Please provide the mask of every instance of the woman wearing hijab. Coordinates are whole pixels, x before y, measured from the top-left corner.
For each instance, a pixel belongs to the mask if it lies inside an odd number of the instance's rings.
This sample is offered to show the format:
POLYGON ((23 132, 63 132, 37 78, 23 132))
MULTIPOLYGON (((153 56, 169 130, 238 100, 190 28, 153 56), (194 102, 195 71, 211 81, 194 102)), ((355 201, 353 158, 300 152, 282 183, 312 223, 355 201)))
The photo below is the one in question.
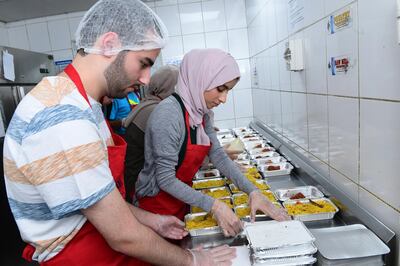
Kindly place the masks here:
POLYGON ((216 49, 199 49, 191 51, 185 55, 181 63, 177 86, 176 93, 162 101, 151 114, 146 131, 145 140, 145 164, 136 184, 135 204, 144 209, 154 213, 174 215, 182 220, 187 212, 188 205, 197 206, 208 212, 212 213, 226 236, 234 236, 242 230, 242 223, 226 204, 207 195, 195 190, 191 187, 193 178, 207 155, 216 168, 223 174, 231 179, 234 184, 249 195, 252 221, 254 221, 256 211, 260 210, 277 220, 284 220, 289 219, 284 210, 276 208, 241 172, 234 162, 230 160, 219 143, 213 126, 211 109, 226 101, 228 92, 235 86, 240 77, 240 72, 237 64, 233 57, 224 51, 216 49))
POLYGON ((142 170, 144 163, 144 135, 146 128, 147 122, 154 109, 161 101, 169 96, 175 91, 179 70, 176 66, 170 65, 160 67, 152 76, 146 92, 146 96, 142 101, 126 118, 123 125, 126 129, 125 140, 127 143, 127 150, 125 162, 125 178, 126 200, 131 203, 134 190, 134 186, 140 171, 142 170))

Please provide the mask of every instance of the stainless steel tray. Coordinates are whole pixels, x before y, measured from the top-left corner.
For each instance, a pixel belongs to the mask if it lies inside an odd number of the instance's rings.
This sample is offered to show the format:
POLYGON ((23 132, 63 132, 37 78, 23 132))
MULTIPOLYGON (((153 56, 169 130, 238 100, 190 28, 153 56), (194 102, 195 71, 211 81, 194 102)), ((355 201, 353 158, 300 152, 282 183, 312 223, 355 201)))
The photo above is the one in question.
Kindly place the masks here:
POLYGON ((226 183, 225 179, 223 178, 212 178, 208 179, 198 180, 193 180, 193 183, 192 187, 196 189, 202 189, 218 187, 224 186, 226 183))
MULTIPOLYGON (((197 229, 188 229, 190 236, 194 237, 197 236, 201 236, 217 234, 222 232, 219 226, 212 226, 212 227, 197 229)), ((198 217, 204 217, 208 214, 204 212, 205 213, 186 214, 184 220, 186 225, 187 221, 194 219, 198 217)))
POLYGON ((313 186, 300 186, 302 187, 297 187, 289 189, 279 189, 275 191, 275 194, 280 201, 283 201, 290 200, 291 197, 298 193, 302 193, 305 197, 307 199, 311 198, 311 199, 324 197, 324 195, 320 190, 313 186))
MULTIPOLYGON (((315 201, 321 201, 319 200, 325 201, 332 205, 334 207, 335 211, 331 212, 327 212, 310 214, 306 214, 290 215, 292 216, 294 220, 305 221, 312 221, 323 220, 332 219, 337 212, 339 211, 337 207, 333 203, 332 201, 326 198, 321 198, 317 199, 312 199, 315 201)), ((301 199, 299 200, 288 200, 284 202, 283 201, 283 205, 287 210, 287 206, 297 204, 298 202, 303 203, 307 203, 310 201, 307 199, 301 199)))
POLYGON ((231 195, 231 193, 229 189, 227 188, 229 187, 224 186, 223 187, 219 187, 207 189, 202 189, 201 192, 210 196, 214 198, 219 198, 230 197, 231 195), (225 195, 221 197, 215 197, 211 194, 214 192, 219 191, 221 190, 226 191, 226 195, 225 195))
POLYGON ((293 167, 290 163, 286 162, 282 162, 282 163, 271 164, 267 165, 259 165, 258 168, 259 170, 265 178, 278 176, 285 175, 289 175, 293 169, 293 167), (269 166, 270 168, 272 166, 278 166, 281 168, 278 170, 268 170, 269 166))
POLYGON ((215 169, 212 169, 208 170, 202 170, 198 171, 195 175, 195 180, 200 180, 205 179, 216 178, 220 177, 220 173, 219 170, 215 169), (212 176, 204 176, 208 174, 212 174, 212 176))

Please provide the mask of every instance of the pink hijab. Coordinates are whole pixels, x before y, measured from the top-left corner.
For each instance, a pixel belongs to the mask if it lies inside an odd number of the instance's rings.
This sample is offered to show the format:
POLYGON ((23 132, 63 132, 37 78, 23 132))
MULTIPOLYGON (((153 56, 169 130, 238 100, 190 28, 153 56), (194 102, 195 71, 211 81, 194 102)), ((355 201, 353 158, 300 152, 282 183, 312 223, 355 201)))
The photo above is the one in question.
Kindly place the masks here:
POLYGON ((189 121, 192 128, 197 126, 197 145, 210 145, 210 140, 206 133, 202 124, 204 114, 213 115, 212 111, 207 108, 204 97, 204 92, 213 89, 234 79, 240 77, 240 70, 235 60, 230 54, 218 49, 194 49, 187 53, 184 57, 181 63, 178 79, 176 91, 182 99, 186 109, 189 114, 189 121))

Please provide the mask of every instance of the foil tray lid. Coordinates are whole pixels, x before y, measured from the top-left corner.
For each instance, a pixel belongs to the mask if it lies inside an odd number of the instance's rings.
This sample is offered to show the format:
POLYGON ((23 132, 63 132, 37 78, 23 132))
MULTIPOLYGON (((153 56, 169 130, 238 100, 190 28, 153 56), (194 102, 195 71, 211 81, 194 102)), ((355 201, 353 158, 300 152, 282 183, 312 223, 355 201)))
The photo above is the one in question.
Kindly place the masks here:
POLYGON ((361 224, 355 224, 351 225, 316 229, 311 229, 312 234, 317 238, 315 243, 321 255, 326 258, 331 260, 348 259, 361 258, 366 257, 383 255, 389 253, 390 251, 386 244, 382 241, 371 231, 361 224))

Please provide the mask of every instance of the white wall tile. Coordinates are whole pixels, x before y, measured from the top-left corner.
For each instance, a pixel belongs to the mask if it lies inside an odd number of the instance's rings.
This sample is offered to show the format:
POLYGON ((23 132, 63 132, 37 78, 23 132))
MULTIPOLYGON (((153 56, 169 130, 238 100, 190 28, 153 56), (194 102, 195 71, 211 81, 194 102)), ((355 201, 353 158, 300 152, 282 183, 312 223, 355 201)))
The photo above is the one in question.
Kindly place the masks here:
POLYGON ((182 29, 182 34, 188 34, 199 33, 204 32, 203 25, 202 11, 201 7, 201 3, 194 3, 190 4, 184 4, 179 6, 180 13, 180 17, 182 29))
POLYGON ((316 170, 325 177, 328 178, 329 178, 329 165, 326 163, 320 160, 316 157, 309 153, 308 152, 306 157, 310 160, 310 161, 315 169, 316 170))
POLYGON ((358 188, 357 184, 353 181, 344 176, 332 168, 330 168, 330 181, 335 185, 355 202, 358 203, 358 188))
POLYGON ((249 40, 250 50, 249 50, 251 55, 254 55, 260 52, 268 47, 268 33, 266 29, 267 27, 267 9, 264 5, 264 9, 263 7, 260 12, 250 24, 248 22, 249 28, 248 26, 248 31, 251 36, 249 40))
POLYGON ((276 131, 280 133, 282 133, 282 113, 281 92, 279 91, 271 91, 269 95, 270 95, 270 103, 271 109, 270 107, 271 113, 271 128, 276 131))
POLYGON ((9 28, 17 27, 21 26, 25 26, 26 24, 25 20, 22 20, 18 21, 6 23, 6 27, 9 28))
POLYGON ((164 23, 168 30, 168 32, 170 36, 181 35, 181 25, 178 6, 177 5, 173 5, 171 6, 161 6, 156 8, 156 11, 158 15, 164 23))
MULTIPOLYGON (((333 1, 329 0, 325 0, 325 14, 327 15, 335 11, 344 7, 354 1, 355 0, 337 0, 333 1)), ((369 2, 368 0, 368 4, 370 5, 373 4, 374 1, 369 2)), ((360 3, 363 2, 367 2, 365 1, 360 1, 360 3)))
POLYGON ((254 117, 261 121, 265 123, 266 119, 266 113, 267 115, 266 106, 266 93, 267 91, 259 89, 254 89, 252 90, 253 96, 253 109, 254 117))
POLYGON ((298 93, 292 93, 293 115, 293 130, 295 134, 295 138, 291 140, 307 151, 308 149, 308 136, 307 113, 307 99, 306 94, 298 93))
POLYGON ((278 47, 276 46, 272 46, 268 51, 268 69, 270 73, 270 86, 272 90, 280 90, 279 70, 278 51, 278 47))
POLYGON ((236 121, 233 119, 229 119, 231 120, 215 120, 214 125, 220 129, 230 129, 236 127, 236 121))
POLYGON ((0 46, 9 46, 9 41, 7 29, 5 26, 0 26, 0 46))
POLYGON ((212 1, 202 2, 202 8, 204 24, 204 28, 205 32, 226 30, 225 11, 224 4, 224 0, 214 0, 212 1))
POLYGON ((82 18, 85 14, 87 11, 80 11, 76 12, 72 12, 67 14, 67 17, 70 18, 78 18, 76 17, 82 18))
POLYGON ((276 23, 277 41, 280 41, 287 38, 289 33, 288 32, 288 6, 287 1, 276 0, 272 0, 275 2, 273 2, 275 7, 276 17, 276 23))
POLYGON ((182 38, 181 36, 178 36, 174 37, 170 37, 168 43, 167 41, 167 45, 162 49, 162 55, 164 62, 164 64, 167 60, 171 59, 175 59, 182 58, 184 53, 183 50, 183 45, 182 38))
POLYGON ((18 26, 14 27, 7 28, 9 41, 9 46, 12 47, 28 50, 30 49, 29 44, 26 27, 24 26, 18 26))
POLYGON ((286 49, 286 42, 288 41, 287 39, 280 42, 277 46, 278 63, 279 75, 279 84, 280 90, 285 91, 291 91, 291 87, 290 72, 287 68, 286 62, 284 58, 283 59, 283 55, 286 49))
POLYGON ((293 121, 294 117, 293 116, 293 108, 292 93, 288 92, 281 92, 282 110, 282 119, 283 135, 287 137, 293 135, 293 121))
POLYGON ((327 39, 327 62, 331 62, 331 58, 348 58, 350 62, 349 70, 345 73, 343 72, 332 75, 331 69, 327 71, 328 79, 328 93, 336 95, 351 96, 358 96, 358 36, 357 13, 357 9, 355 3, 348 8, 339 11, 334 15, 342 13, 350 8, 352 19, 351 27, 339 31, 333 34, 328 34, 327 39))
POLYGON ((249 60, 247 59, 243 59, 239 60, 236 60, 238 64, 240 71, 241 75, 240 79, 238 83, 234 88, 234 90, 248 89, 251 88, 250 66, 249 60))
POLYGON ((187 3, 200 2, 200 0, 178 0, 178 3, 187 3))
POLYGON ((235 109, 234 102, 235 102, 233 93, 229 93, 225 104, 221 104, 217 107, 212 109, 215 115, 215 120, 222 120, 235 119, 235 109))
POLYGON ((378 196, 386 202, 399 209, 400 209, 400 199, 398 191, 400 187, 400 180, 398 176, 398 169, 397 165, 400 161, 400 155, 399 151, 400 143, 400 138, 399 134, 400 130, 400 103, 369 100, 361 100, 360 125, 361 134, 360 145, 360 184, 367 189, 378 196))
POLYGON ((400 100, 400 89, 399 91, 400 77, 399 73, 400 65, 400 47, 398 44, 398 34, 396 25, 396 1, 391 0, 389 1, 358 1, 359 17, 359 44, 360 92, 360 96, 400 100), (381 85, 384 80, 384 86, 381 85), (372 66, 380 66, 378 67, 370 67, 372 66))
POLYGON ((227 27, 228 29, 245 28, 247 27, 246 18, 245 0, 224 0, 225 2, 225 10, 227 27))
MULTIPOLYGON (((306 79, 305 72, 304 70, 302 71, 292 71, 290 72, 291 78, 291 87, 292 91, 301 92, 306 92, 306 79)), ((304 44, 304 33, 303 31, 291 36, 290 39, 291 40, 295 39, 299 39, 303 40, 303 46, 304 44)))
POLYGON ((156 7, 161 6, 172 5, 176 5, 178 3, 177 0, 157 0, 159 1, 155 1, 155 3, 156 7))
POLYGON ((62 14, 58 15, 54 15, 45 17, 47 21, 62 20, 66 20, 68 18, 67 14, 62 14))
POLYGON ((248 58, 249 56, 248 40, 247 35, 247 29, 239 29, 235 30, 228 30, 228 37, 230 53, 236 58, 234 59, 239 59, 248 58))
POLYGON ((324 162, 328 163, 328 107, 327 96, 315 95, 307 94, 308 100, 308 121, 309 143, 309 152, 324 162))
POLYGON ((69 29, 70 31, 71 40, 75 40, 75 33, 79 25, 79 24, 83 17, 70 17, 72 18, 68 18, 69 29))
POLYGON ((304 32, 304 46, 305 66, 305 70, 307 85, 307 92, 326 94, 327 92, 327 63, 325 59, 326 57, 326 22, 327 21, 323 20, 307 28, 304 32))
POLYGON ((239 118, 235 120, 236 122, 236 127, 245 127, 249 126, 249 124, 253 121, 253 117, 249 117, 245 118, 239 118))
POLYGON ((205 33, 206 43, 206 47, 209 48, 216 48, 229 52, 229 48, 228 41, 227 31, 220 31, 218 32, 207 32, 205 33))
POLYGON ((50 51, 51 49, 48 30, 47 27, 47 22, 43 22, 41 23, 29 24, 25 27, 27 28, 28 37, 30 44, 30 50, 38 52, 41 52, 50 51))
POLYGON ((237 118, 252 117, 253 115, 252 93, 251 89, 246 89, 242 90, 237 90, 233 91, 234 96, 235 116, 237 118))
POLYGON ((71 39, 68 21, 67 19, 62 19, 64 20, 53 20, 48 22, 48 27, 50 39, 52 50, 56 50, 69 49, 71 48, 71 39))
POLYGON ((396 239, 395 250, 391 250, 394 253, 395 261, 387 265, 399 265, 400 261, 399 257, 400 255, 400 240, 398 236, 400 235, 400 213, 389 206, 364 189, 360 188, 359 191, 359 202, 361 206, 365 208, 392 230, 396 233, 396 239))
POLYGON ((330 165, 357 183, 358 183, 358 169, 359 147, 359 117, 358 115, 359 111, 358 107, 359 103, 357 99, 329 96, 328 99, 329 133, 329 161, 330 165))
POLYGON ((247 24, 249 24, 255 17, 260 11, 263 6, 269 1, 267 0, 246 0, 245 5, 246 3, 246 16, 247 24))
POLYGON ((204 34, 202 33, 198 34, 186 35, 183 36, 183 41, 184 53, 186 53, 193 49, 200 49, 205 48, 205 43, 204 34))
POLYGON ((305 21, 303 25, 308 26, 315 22, 324 17, 325 10, 324 9, 324 1, 318 0, 306 0, 305 2, 304 0, 305 8, 305 21))
POLYGON ((273 0, 266 3, 267 21, 266 28, 268 36, 268 40, 267 47, 271 46, 277 43, 277 38, 276 25, 275 8, 273 0))

